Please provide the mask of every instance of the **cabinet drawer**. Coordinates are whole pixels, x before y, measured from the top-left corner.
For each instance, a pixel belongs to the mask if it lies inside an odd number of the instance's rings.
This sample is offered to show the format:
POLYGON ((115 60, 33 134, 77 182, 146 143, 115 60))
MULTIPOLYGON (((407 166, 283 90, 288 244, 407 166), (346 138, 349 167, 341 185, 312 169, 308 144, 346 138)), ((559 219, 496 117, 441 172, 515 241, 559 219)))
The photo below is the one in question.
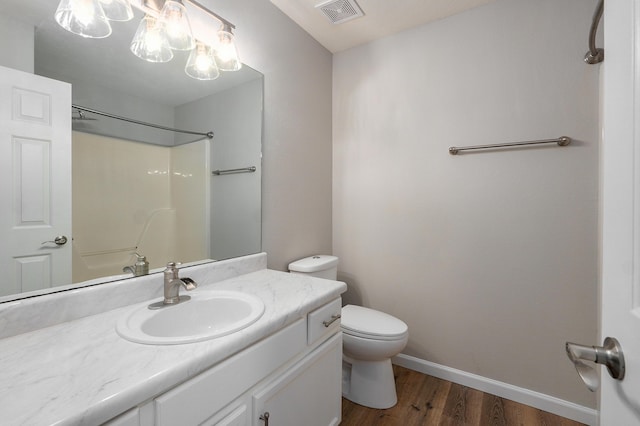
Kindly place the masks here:
POLYGON ((341 313, 341 298, 336 299, 308 314, 307 344, 310 345, 322 338, 334 333, 339 330, 340 324, 339 316, 341 313))

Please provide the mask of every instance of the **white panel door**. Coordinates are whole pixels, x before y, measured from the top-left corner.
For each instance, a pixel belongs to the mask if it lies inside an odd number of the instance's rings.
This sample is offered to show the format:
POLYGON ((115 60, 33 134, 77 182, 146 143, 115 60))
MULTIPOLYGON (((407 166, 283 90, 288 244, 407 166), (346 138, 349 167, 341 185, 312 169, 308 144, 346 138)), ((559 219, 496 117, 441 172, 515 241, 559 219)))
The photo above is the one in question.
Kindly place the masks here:
POLYGON ((0 297, 11 294, 38 290, 71 283, 71 86, 65 83, 0 66, 0 192, 2 199, 0 210, 0 268, 4 276, 0 286, 0 297), (52 242, 59 236, 58 243, 52 242), (68 242, 61 245, 65 238, 68 242))
POLYGON ((617 339, 621 345, 626 365, 625 375, 621 381, 615 380, 608 376, 605 368, 601 369, 600 425, 640 425, 640 39, 640 0, 617 0, 605 2, 605 59, 602 65, 603 79, 603 98, 602 191, 602 315, 601 330, 602 338, 609 336, 617 339))

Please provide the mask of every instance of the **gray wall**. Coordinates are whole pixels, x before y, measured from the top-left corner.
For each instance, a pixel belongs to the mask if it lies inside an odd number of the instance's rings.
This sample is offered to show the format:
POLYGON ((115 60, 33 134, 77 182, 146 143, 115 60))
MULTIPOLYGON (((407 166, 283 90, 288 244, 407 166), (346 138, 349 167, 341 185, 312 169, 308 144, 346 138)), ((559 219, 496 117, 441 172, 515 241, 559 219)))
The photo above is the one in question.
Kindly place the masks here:
POLYGON ((210 170, 231 169, 252 166, 256 166, 256 172, 209 177, 211 184, 211 256, 214 260, 261 252, 261 171, 262 98, 263 86, 262 77, 257 79, 176 108, 176 125, 181 128, 201 128, 204 122, 207 128, 215 130, 215 135, 211 143, 211 151, 210 170))
POLYGON ((268 1, 238 0, 231 2, 218 2, 211 0, 202 0, 204 4, 237 25, 236 37, 242 61, 264 74, 264 137, 263 163, 263 250, 268 252, 268 268, 285 270, 290 261, 315 253, 330 253, 332 248, 331 177, 332 147, 331 95, 332 85, 332 55, 268 1))
MULTIPOLYGON (((170 127, 174 127, 175 111, 173 106, 151 101, 114 90, 114 89, 98 85, 93 81, 84 81, 57 74, 56 72, 42 68, 41 69, 36 61, 36 74, 72 83, 72 102, 77 105, 101 111, 105 111, 127 118, 170 127)), ((74 120, 71 125, 74 130, 106 136, 166 146, 174 146, 174 133, 139 125, 86 112, 86 116, 97 120, 74 120)))
POLYGON ((34 30, 32 25, 19 22, 12 18, 0 14, 0 65, 26 72, 34 73, 34 41, 35 37, 34 30))
POLYGON ((345 301, 360 303, 391 313, 409 323, 410 339, 405 354, 588 406, 595 407, 595 396, 582 384, 564 352, 564 341, 597 342, 598 66, 587 66, 582 62, 595 0, 503 0, 334 55, 333 252, 341 258, 340 275, 350 285, 345 301), (447 147, 553 138, 565 135, 576 138, 570 147, 535 148, 449 155, 447 147))

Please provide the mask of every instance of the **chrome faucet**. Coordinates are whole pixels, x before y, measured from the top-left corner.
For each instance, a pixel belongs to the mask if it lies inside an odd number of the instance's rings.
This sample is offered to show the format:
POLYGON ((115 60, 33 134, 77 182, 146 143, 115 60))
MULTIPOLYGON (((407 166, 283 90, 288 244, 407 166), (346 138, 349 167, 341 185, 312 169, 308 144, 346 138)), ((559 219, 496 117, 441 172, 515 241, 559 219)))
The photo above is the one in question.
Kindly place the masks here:
POLYGON ((170 305, 177 304, 183 301, 189 300, 190 296, 179 296, 179 291, 181 286, 190 291, 197 287, 197 283, 193 280, 189 278, 179 278, 179 272, 175 262, 169 262, 166 269, 164 271, 164 296, 163 305, 170 305))

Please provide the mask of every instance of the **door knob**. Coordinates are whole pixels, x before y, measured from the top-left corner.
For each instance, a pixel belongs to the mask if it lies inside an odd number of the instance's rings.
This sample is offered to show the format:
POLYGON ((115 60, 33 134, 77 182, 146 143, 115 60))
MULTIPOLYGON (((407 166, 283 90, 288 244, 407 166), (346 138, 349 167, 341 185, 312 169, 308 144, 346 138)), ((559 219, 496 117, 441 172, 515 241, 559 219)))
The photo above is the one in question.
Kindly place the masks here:
POLYGON ((62 235, 64 236, 58 236, 52 241, 46 241, 42 243, 42 245, 50 243, 54 243, 59 246, 61 246, 67 243, 68 240, 66 236, 62 235))
POLYGON ((617 380, 623 380, 625 373, 625 363, 623 353, 619 342, 614 338, 606 337, 603 346, 587 346, 566 342, 566 351, 569 358, 573 363, 578 373, 586 385, 593 392, 598 388, 600 383, 598 372, 591 366, 582 361, 588 361, 605 365, 611 377, 617 380))

